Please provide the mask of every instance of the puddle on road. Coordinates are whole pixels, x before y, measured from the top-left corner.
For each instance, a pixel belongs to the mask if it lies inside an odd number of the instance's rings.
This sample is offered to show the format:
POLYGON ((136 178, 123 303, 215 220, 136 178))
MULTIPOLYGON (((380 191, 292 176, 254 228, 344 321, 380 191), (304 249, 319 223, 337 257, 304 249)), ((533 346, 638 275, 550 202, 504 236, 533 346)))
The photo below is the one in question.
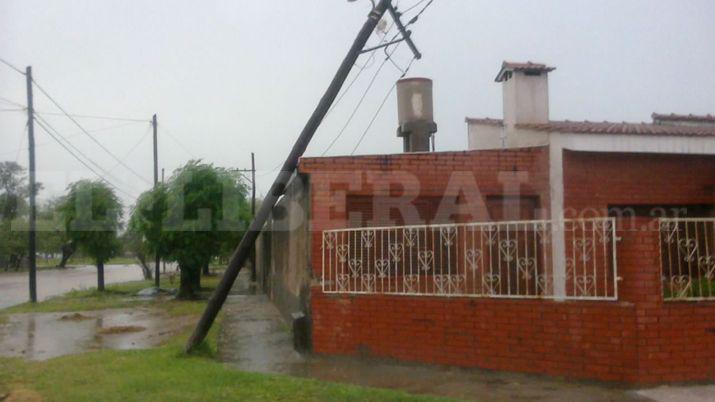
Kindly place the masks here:
POLYGON ((158 346, 186 327, 188 321, 180 318, 171 317, 160 311, 147 308, 137 309, 115 309, 76 313, 38 313, 16 314, 10 316, 8 322, 0 326, 0 356, 9 357, 22 357, 32 360, 43 360, 63 355, 73 354, 102 349, 139 349, 158 346))

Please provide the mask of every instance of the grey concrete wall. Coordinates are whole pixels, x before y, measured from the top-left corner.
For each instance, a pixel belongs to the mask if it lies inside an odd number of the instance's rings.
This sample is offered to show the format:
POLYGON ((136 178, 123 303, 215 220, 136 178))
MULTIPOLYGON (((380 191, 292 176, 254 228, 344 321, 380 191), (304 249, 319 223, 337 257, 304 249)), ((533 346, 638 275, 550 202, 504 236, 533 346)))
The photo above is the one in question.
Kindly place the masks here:
POLYGON ((309 193, 308 177, 295 174, 286 189, 285 195, 280 199, 256 244, 257 279, 259 284, 289 322, 293 313, 300 312, 308 314, 311 274, 310 256, 309 207, 310 198, 309 193))

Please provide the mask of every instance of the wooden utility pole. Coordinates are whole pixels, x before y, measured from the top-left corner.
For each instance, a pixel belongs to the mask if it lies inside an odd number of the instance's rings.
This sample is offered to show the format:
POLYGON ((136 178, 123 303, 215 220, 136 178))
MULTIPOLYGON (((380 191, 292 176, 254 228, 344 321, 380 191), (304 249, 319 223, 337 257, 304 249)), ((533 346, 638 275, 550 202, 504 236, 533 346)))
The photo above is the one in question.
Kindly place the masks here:
MULTIPOLYGON (((254 248, 255 242, 272 210, 279 198, 284 192, 286 186, 299 160, 343 85, 349 73, 379 21, 381 20, 387 8, 391 6, 390 0, 380 0, 372 10, 338 69, 330 84, 319 103, 307 122, 260 207, 250 226, 232 256, 225 272, 216 289, 211 296, 203 313, 185 347, 185 352, 190 352, 204 340, 223 304, 240 270, 247 260, 254 248)), ((408 35, 405 39, 410 40, 408 35)))
MULTIPOLYGON (((154 170, 154 188, 156 189, 158 185, 159 181, 158 170, 158 152, 157 129, 157 116, 155 113, 152 118, 153 138, 153 148, 154 170)), ((161 260, 158 251, 155 255, 155 286, 158 290, 160 287, 160 268, 161 260)), ((162 172, 163 175, 163 169, 162 172)))
POLYGON ((29 170, 29 224, 28 239, 29 245, 28 249, 29 271, 29 289, 30 301, 33 303, 37 302, 36 275, 36 177, 35 154, 34 125, 34 118, 32 66, 26 66, 26 74, 28 129, 29 170))

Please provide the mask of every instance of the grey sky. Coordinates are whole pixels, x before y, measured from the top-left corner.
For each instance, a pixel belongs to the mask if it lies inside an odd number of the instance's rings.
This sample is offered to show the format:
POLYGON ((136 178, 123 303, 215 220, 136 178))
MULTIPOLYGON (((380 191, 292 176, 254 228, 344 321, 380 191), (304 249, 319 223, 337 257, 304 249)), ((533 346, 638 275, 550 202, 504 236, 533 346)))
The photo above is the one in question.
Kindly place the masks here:
MULTIPOLYGON (((152 178, 151 143, 148 120, 154 112, 160 117, 160 164, 169 172, 193 156, 227 167, 250 167, 250 151, 256 152, 259 175, 259 193, 267 189, 274 175, 269 171, 281 162, 318 101, 366 15, 369 1, 347 2, 343 0, 267 1, 54 1, 0 0, 0 57, 22 67, 32 64, 36 80, 71 113, 147 118, 147 122, 92 133, 103 143, 148 179, 152 178)), ((466 149, 465 116, 501 117, 501 87, 492 81, 502 60, 546 62, 557 67, 550 80, 551 119, 649 121, 651 112, 715 113, 715 23, 715 1, 494 1, 436 0, 413 28, 415 41, 425 56, 412 67, 410 76, 427 76, 434 80, 435 114, 439 129, 436 139, 438 151, 466 149)), ((38 179, 48 186, 42 197, 60 194, 69 181, 92 175, 37 128, 38 179)), ((399 72, 388 62, 349 127, 329 154, 349 154, 399 72)), ((328 116, 306 154, 319 156, 343 125, 383 57, 379 52, 376 60, 363 73, 339 106, 328 116)), ((136 194, 150 187, 121 167, 62 117, 46 116, 50 123, 102 166, 113 171, 126 191, 136 194)), ((402 146, 395 136, 396 121, 395 98, 391 97, 357 153, 399 152, 402 146)), ((4 111, 0 113, 0 160, 16 160, 27 165, 24 114, 4 111)), ((25 104, 24 78, 0 64, 0 96, 25 104)), ((115 126, 122 123, 82 119, 83 125, 90 130, 115 126)), ((407 47, 400 47, 394 59, 403 66, 411 59, 407 47)), ((40 111, 57 111, 37 92, 36 108, 40 111)), ((398 3, 403 10, 419 0, 403 0, 398 3)), ((0 100, 0 109, 15 108, 0 100)))

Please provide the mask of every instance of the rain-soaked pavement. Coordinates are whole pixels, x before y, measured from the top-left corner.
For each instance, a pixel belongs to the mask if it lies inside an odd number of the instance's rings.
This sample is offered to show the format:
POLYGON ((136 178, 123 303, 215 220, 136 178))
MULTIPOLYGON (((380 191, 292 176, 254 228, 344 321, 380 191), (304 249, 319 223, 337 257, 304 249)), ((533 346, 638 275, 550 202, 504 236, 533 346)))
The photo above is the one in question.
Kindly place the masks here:
POLYGON ((571 381, 550 377, 472 369, 465 369, 360 358, 301 355, 293 350, 291 333, 277 309, 273 306, 265 295, 252 293, 239 283, 246 281, 246 276, 240 276, 237 294, 229 296, 226 306, 226 316, 219 341, 219 358, 231 366, 242 370, 282 374, 382 388, 400 389, 415 394, 429 394, 470 400, 489 401, 577 401, 581 402, 600 401, 685 401, 710 402, 715 401, 715 386, 663 387, 640 391, 627 389, 600 383, 571 381))
POLYGON ((147 308, 114 309, 74 313, 32 313, 11 315, 8 321, 0 326, 0 357, 23 357, 30 360, 43 360, 63 355, 73 354, 102 349, 140 349, 159 345, 187 326, 186 320, 169 316, 159 310, 147 308))
MULTIPOLYGON (((42 300, 65 293, 72 290, 85 288, 96 287, 97 279, 96 266, 82 266, 81 267, 61 269, 43 269, 37 271, 37 283, 38 299, 42 300)), ((27 272, 18 272, 16 273, 0 273, 0 309, 25 302, 29 300, 28 276, 27 272)), ((106 265, 105 270, 105 283, 109 284, 143 279, 141 268, 137 265, 106 265)))

